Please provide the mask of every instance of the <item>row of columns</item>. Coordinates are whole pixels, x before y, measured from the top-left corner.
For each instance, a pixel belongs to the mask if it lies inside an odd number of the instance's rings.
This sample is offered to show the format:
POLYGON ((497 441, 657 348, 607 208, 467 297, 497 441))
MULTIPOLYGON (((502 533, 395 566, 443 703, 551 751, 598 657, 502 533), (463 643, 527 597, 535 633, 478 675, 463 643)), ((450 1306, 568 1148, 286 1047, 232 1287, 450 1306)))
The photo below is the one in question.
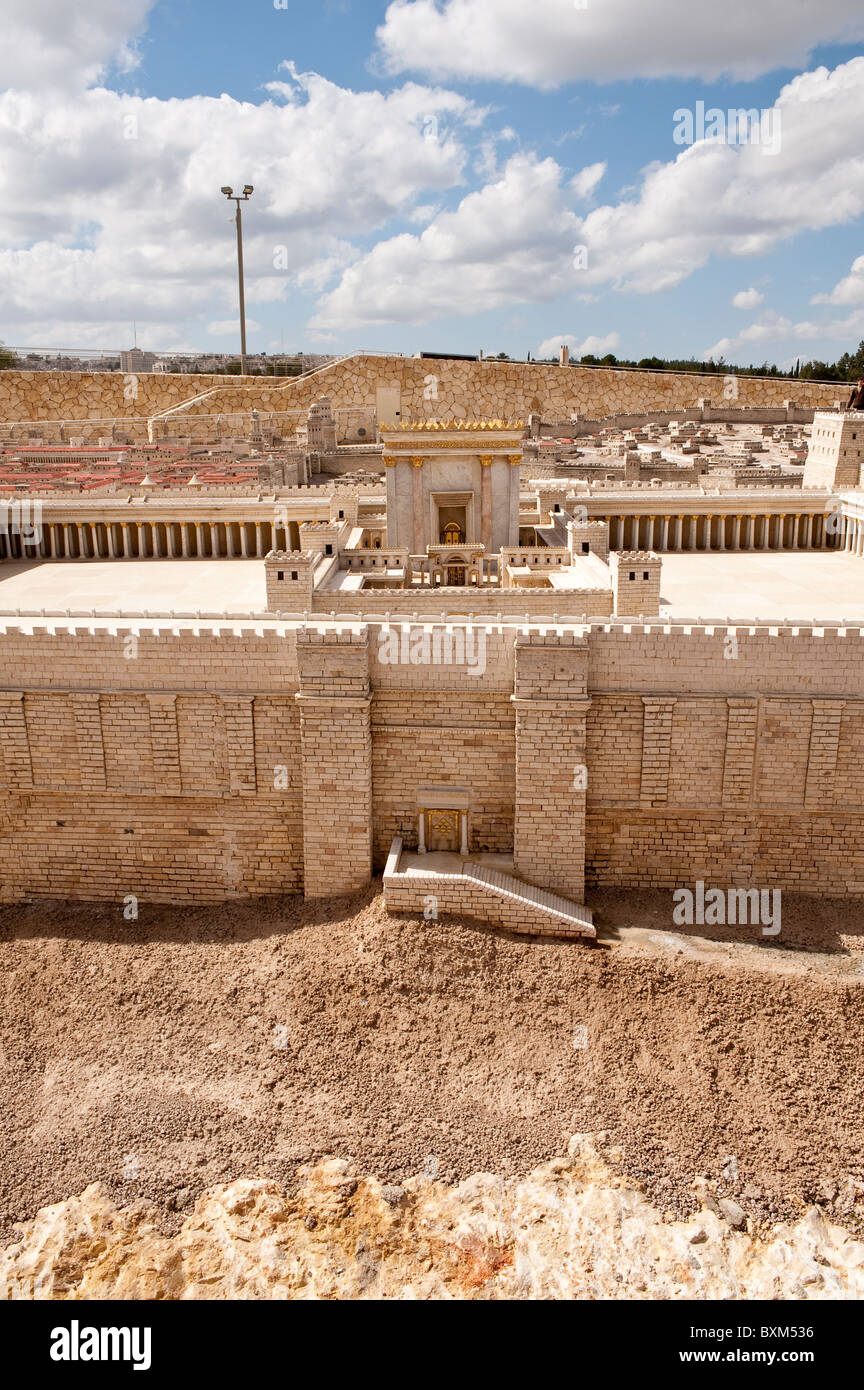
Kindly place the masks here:
POLYGON ((93 559, 195 558, 262 558, 272 549, 296 551, 301 548, 298 522, 205 522, 123 521, 119 522, 45 522, 29 530, 0 532, 0 558, 93 559))
POLYGON ((864 519, 844 514, 843 521, 844 528, 841 540, 842 549, 859 557, 864 555, 864 519))
POLYGON ((840 542, 828 523, 830 519, 821 513, 778 514, 774 513, 722 514, 712 513, 697 515, 636 515, 601 518, 609 524, 609 545, 612 550, 652 550, 662 552, 695 551, 740 551, 816 549, 836 548, 840 542))

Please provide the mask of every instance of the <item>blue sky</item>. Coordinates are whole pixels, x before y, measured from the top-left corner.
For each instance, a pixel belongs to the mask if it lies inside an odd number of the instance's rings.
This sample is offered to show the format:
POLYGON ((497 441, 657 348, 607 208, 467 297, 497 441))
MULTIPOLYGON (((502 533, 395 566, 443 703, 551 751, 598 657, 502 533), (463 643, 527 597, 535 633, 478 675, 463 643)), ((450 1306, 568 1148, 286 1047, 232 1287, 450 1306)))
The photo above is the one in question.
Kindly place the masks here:
POLYGON ((710 0, 418 0, 326 0, 231 4, 224 0, 80 0, 73 10, 58 0, 6 0, 8 38, 0 76, 0 338, 16 345, 119 348, 130 343, 134 318, 142 347, 233 351, 238 343, 233 229, 220 184, 255 184, 244 216, 250 350, 347 351, 356 348, 551 353, 564 340, 574 349, 628 357, 725 355, 728 361, 793 363, 796 357, 832 359, 864 338, 864 11, 850 0, 730 0, 722 9, 710 0), (710 109, 751 108, 767 114, 761 142, 737 143, 726 125, 715 140, 675 143, 676 114, 701 104, 710 109))

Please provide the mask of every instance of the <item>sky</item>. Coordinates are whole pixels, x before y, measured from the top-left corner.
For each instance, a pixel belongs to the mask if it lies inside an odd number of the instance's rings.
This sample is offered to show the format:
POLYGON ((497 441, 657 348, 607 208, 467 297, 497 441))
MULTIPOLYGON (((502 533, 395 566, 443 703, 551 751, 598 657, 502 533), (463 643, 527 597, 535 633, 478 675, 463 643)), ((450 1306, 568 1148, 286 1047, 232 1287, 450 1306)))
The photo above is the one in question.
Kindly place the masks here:
POLYGON ((13 346, 119 350, 136 343, 153 351, 237 352, 239 340, 234 213, 219 188, 254 185, 243 214, 248 346, 251 352, 435 351, 550 356, 565 342, 574 354, 708 358, 791 367, 797 358, 832 360, 864 338, 864 11, 861 0, 468 0, 79 0, 3 0, 4 43, 0 55, 0 339, 13 346), (729 113, 757 112, 749 125, 729 113))

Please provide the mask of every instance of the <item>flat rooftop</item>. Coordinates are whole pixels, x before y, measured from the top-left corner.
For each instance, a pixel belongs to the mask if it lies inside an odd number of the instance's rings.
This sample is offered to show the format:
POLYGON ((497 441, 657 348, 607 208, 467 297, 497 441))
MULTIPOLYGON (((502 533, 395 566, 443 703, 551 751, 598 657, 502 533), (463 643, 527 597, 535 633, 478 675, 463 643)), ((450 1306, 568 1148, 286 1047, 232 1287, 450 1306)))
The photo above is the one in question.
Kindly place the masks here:
POLYGON ((138 613, 203 612, 246 613, 266 610, 265 566, 262 560, 166 560, 13 562, 0 564, 0 611, 85 610, 138 613))
MULTIPOLYGON (((237 614, 266 610, 265 568, 262 560, 165 560, 134 561, 6 562, 0 564, 0 613, 97 609, 101 612, 169 614, 174 611, 237 614)), ((864 623, 864 561, 843 553, 793 552, 765 553, 664 554, 661 589, 661 615, 673 620, 702 618, 851 620, 864 623)), ((530 591, 525 591, 526 607, 530 612, 530 591)), ((360 595, 352 595, 355 608, 360 595)))
POLYGON ((791 552, 760 552, 663 554, 661 578, 661 614, 671 618, 782 618, 839 620, 845 618, 857 621, 864 619, 864 558, 858 559, 845 553, 791 552))

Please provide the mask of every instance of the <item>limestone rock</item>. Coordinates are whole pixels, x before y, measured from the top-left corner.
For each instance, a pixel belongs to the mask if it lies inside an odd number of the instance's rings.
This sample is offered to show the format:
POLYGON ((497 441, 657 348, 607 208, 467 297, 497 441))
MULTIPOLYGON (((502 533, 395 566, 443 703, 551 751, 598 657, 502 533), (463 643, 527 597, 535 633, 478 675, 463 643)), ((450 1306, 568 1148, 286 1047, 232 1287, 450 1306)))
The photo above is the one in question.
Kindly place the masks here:
POLYGON ((399 1190, 359 1173, 345 1160, 329 1159, 301 1171, 301 1181, 290 1195, 272 1181, 243 1179, 205 1191, 175 1237, 159 1232, 154 1210, 142 1202, 119 1210, 99 1184, 42 1211, 21 1227, 20 1239, 0 1253, 0 1287, 7 1296, 64 1299, 376 1299, 783 1298, 861 1298, 864 1294, 864 1244, 811 1208, 798 1220, 759 1234, 737 1230, 707 1205, 687 1220, 668 1220, 631 1181, 622 1179, 587 1138, 575 1138, 565 1158, 554 1159, 520 1180, 480 1172, 453 1188, 423 1176, 410 1179, 399 1190))

